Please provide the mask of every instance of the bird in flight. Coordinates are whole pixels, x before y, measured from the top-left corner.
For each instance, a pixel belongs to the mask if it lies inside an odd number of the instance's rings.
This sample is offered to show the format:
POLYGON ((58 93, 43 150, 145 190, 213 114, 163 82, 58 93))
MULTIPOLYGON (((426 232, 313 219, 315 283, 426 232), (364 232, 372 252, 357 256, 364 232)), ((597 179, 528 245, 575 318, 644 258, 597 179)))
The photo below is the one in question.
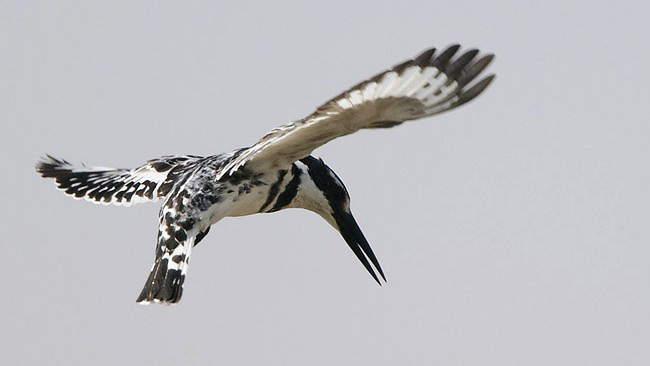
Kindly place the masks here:
POLYGON ((313 150, 336 138, 351 134, 362 129, 390 128, 407 121, 427 117, 456 108, 480 95, 493 80, 495 75, 480 76, 493 59, 493 54, 481 54, 476 48, 460 53, 460 45, 453 45, 438 53, 434 47, 417 56, 356 85, 317 108, 315 112, 305 118, 273 129, 253 145, 226 153, 205 157, 192 155, 164 156, 133 169, 76 166, 65 160, 48 156, 37 163, 36 170, 42 177, 55 179, 56 186, 70 196, 96 203, 128 206, 134 203, 162 200, 154 264, 137 301, 145 304, 153 302, 168 304, 177 303, 181 298, 192 250, 208 233, 211 226, 224 218, 274 212, 289 208, 303 208, 317 213, 339 232, 353 252, 377 283, 386 279, 378 260, 351 213, 349 194, 340 178, 323 161, 310 155, 313 150))

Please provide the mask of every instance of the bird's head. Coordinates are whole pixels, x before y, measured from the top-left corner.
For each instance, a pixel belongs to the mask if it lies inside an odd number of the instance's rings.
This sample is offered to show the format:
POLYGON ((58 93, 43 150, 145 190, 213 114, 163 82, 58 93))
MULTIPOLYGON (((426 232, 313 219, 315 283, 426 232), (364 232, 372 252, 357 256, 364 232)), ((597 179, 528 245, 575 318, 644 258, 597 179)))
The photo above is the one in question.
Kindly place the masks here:
POLYGON ((339 231, 349 246, 364 266, 377 282, 381 284, 375 271, 385 280, 386 280, 380 265, 372 250, 352 214, 350 208, 350 196, 345 186, 339 177, 320 159, 309 156, 296 162, 301 172, 301 182, 297 199, 301 208, 307 209, 317 213, 339 231), (373 263, 374 271, 368 261, 373 263))

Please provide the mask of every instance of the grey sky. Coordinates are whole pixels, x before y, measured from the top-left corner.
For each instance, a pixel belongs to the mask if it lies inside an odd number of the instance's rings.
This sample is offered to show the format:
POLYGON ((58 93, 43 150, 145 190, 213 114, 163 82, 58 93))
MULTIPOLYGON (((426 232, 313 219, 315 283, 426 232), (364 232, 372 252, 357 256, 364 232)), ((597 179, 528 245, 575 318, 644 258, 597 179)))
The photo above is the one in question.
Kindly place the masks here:
POLYGON ((0 355, 6 365, 64 364, 77 365, 185 364, 256 365, 646 365, 650 357, 650 244, 648 239, 650 158, 648 118, 650 39, 646 2, 514 1, 471 2, 241 2, 0 1, 0 147, 6 159, 2 182, 3 253, 0 355), (94 165, 131 167, 158 156, 177 153, 212 154, 251 144, 274 126, 298 119, 346 88, 430 46, 443 47, 453 42, 495 53, 497 80, 483 96, 457 111, 384 131, 368 131, 335 141, 315 151, 339 174, 351 193, 353 211, 380 260, 389 282, 378 287, 336 232, 315 214, 299 210, 223 220, 195 250, 182 302, 174 307, 136 305, 135 300, 153 262, 158 203, 127 208, 98 206, 66 197, 33 171, 34 162, 44 153, 94 165))

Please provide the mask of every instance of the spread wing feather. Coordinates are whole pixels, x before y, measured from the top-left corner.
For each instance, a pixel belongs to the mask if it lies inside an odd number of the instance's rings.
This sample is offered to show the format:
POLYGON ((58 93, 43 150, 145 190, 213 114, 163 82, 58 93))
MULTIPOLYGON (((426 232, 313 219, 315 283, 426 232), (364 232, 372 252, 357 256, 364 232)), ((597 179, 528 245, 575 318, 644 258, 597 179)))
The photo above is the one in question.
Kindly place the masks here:
POLYGON ((393 127, 407 121, 434 115, 460 106, 481 94, 494 78, 493 74, 476 79, 492 61, 493 54, 480 55, 478 50, 472 49, 455 58, 461 46, 452 45, 436 56, 434 48, 427 50, 415 58, 397 65, 392 68, 354 86, 321 106, 311 115, 301 120, 275 128, 225 166, 217 178, 231 174, 245 164, 285 165, 311 154, 314 149, 338 137, 353 133, 361 129, 393 127))
POLYGON ((129 206, 134 203, 155 201, 168 193, 179 174, 183 172, 185 168, 202 158, 197 156, 167 156, 157 159, 150 160, 145 164, 132 170, 98 167, 76 166, 63 159, 59 159, 48 156, 36 164, 36 169, 44 178, 53 178, 59 189, 76 199, 84 199, 94 203, 108 205, 108 204, 129 206))

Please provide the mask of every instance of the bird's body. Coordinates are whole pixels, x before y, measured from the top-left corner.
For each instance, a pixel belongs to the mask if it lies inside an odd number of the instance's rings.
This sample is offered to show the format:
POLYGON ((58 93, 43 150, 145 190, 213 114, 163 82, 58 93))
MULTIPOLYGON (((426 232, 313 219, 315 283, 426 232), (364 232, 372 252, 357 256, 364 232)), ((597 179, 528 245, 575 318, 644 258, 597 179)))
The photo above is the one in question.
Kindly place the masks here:
POLYGON ((223 218, 273 212, 288 208, 303 208, 317 213, 340 232, 357 257, 376 281, 385 277, 377 259, 351 213, 349 195, 342 181, 323 161, 310 155, 313 149, 337 137, 349 134, 364 128, 385 128, 397 125, 404 121, 433 115, 459 106, 479 95, 493 79, 492 75, 473 83, 493 57, 488 55, 473 61, 479 51, 472 50, 452 60, 459 46, 452 46, 434 58, 433 49, 350 89, 322 106, 313 114, 302 120, 276 128, 252 146, 213 156, 169 156, 151 160, 139 168, 128 170, 124 169, 77 167, 64 160, 47 157, 36 166, 42 177, 54 178, 59 188, 76 198, 104 204, 128 205, 138 202, 164 200, 160 212, 159 230, 154 265, 137 302, 175 303, 179 301, 193 247, 206 236, 211 226, 223 218))

